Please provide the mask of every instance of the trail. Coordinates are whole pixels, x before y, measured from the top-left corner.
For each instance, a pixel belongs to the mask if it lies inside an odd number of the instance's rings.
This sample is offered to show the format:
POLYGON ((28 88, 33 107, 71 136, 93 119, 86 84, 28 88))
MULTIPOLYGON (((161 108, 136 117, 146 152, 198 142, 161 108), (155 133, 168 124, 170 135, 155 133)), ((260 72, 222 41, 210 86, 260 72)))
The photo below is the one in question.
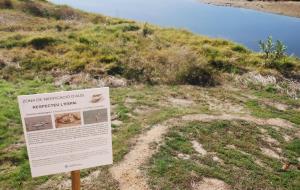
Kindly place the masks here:
POLYGON ((125 190, 132 189, 149 189, 146 181, 139 169, 141 165, 143 165, 145 161, 149 159, 155 152, 155 150, 150 148, 150 145, 155 142, 159 142, 162 138, 163 134, 167 132, 168 127, 164 125, 157 125, 152 127, 149 131, 139 137, 136 144, 133 148, 124 158, 118 165, 112 167, 110 170, 114 178, 119 182, 120 188, 125 190))
POLYGON ((177 123, 181 121, 197 121, 208 122, 216 120, 242 120, 255 123, 258 125, 269 125, 286 128, 292 128, 295 126, 293 124, 285 120, 277 118, 267 119, 262 119, 247 115, 244 116, 228 114, 219 115, 197 114, 190 115, 186 115, 176 119, 174 118, 170 119, 166 121, 161 124, 151 127, 146 133, 142 134, 138 137, 135 145, 132 149, 124 158, 119 164, 113 166, 110 170, 114 179, 118 181, 120 189, 123 190, 134 189, 147 190, 149 189, 145 175, 141 172, 140 167, 148 161, 155 152, 157 150, 151 148, 151 144, 156 142, 158 143, 162 140, 164 135, 168 132, 168 128, 172 126, 172 124, 177 123))

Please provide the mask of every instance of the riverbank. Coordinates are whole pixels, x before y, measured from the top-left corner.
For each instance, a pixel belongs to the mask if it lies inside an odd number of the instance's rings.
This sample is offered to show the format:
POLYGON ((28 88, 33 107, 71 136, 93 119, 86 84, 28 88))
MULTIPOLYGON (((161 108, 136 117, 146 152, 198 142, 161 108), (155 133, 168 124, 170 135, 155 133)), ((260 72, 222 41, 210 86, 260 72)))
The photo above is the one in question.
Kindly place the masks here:
POLYGON ((281 2, 275 1, 261 1, 253 0, 255 1, 239 0, 200 0, 200 2, 211 4, 219 6, 227 6, 234 7, 251 9, 266 12, 278 14, 300 18, 300 2, 290 1, 285 1, 281 2))

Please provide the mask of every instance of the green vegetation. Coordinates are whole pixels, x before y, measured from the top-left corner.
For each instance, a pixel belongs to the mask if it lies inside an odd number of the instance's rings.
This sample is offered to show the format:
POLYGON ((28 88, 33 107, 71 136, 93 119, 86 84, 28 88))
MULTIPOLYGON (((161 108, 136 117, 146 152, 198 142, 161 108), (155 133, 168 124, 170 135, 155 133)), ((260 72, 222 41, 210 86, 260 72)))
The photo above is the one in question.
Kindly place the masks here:
POLYGON ((291 64, 288 60, 287 62, 287 57, 286 53, 287 47, 282 41, 278 40, 274 43, 272 38, 270 35, 267 40, 265 42, 261 41, 259 43, 261 51, 264 53, 265 63, 264 61, 265 66, 272 68, 274 68, 287 75, 292 70, 293 64, 291 64))
MULTIPOLYGON (((240 121, 226 122, 228 121, 217 121, 211 123, 191 122, 193 123, 179 125, 174 128, 167 134, 165 143, 161 147, 158 153, 151 159, 148 173, 150 177, 149 182, 153 189, 193 189, 192 185, 199 182, 203 177, 212 178, 216 178, 224 181, 237 189, 246 189, 250 187, 254 189, 296 189, 299 187, 300 171, 296 169, 291 170, 287 172, 280 172, 281 164, 278 160, 269 157, 260 153, 260 147, 266 146, 265 140, 259 136, 263 135, 258 128, 272 129, 268 126, 257 126, 253 124, 240 121), (203 156, 195 151, 190 141, 194 141, 200 142, 208 154, 203 156), (190 155, 190 158, 184 159, 178 157, 179 154, 185 154, 190 155), (217 156, 223 162, 213 161, 212 156, 217 156)), ((292 155, 291 160, 296 159, 299 154, 299 143, 297 139, 285 148, 290 151, 292 155)), ((281 143, 280 147, 284 148, 281 143)))
POLYGON ((292 110, 282 111, 276 109, 270 106, 259 103, 258 101, 253 100, 251 101, 246 102, 246 106, 251 110, 254 116, 265 118, 280 118, 285 119, 292 122, 293 123, 300 125, 300 123, 299 112, 297 111, 292 110))
POLYGON ((26 188, 30 189, 31 185, 38 184, 46 181, 48 177, 43 177, 36 180, 32 180, 30 173, 28 159, 26 149, 22 144, 22 146, 18 145, 23 143, 23 135, 17 102, 16 96, 23 94, 40 93, 47 92, 55 90, 54 89, 49 80, 20 81, 16 84, 1 80, 0 85, 1 90, 0 93, 0 107, 6 109, 1 109, 0 114, 0 165, 1 163, 0 172, 0 184, 1 188, 6 189, 22 187, 22 185, 26 184, 26 188))
MULTIPOLYGON (((1 15, 5 15, 3 23, 0 27, 0 46, 1 54, 6 56, 4 60, 2 55, 0 58, 7 67, 2 68, 0 72, 3 78, 12 81, 19 77, 34 78, 36 72, 53 75, 53 70, 58 68, 63 72, 73 73, 86 72, 94 76, 117 75, 128 79, 151 84, 188 84, 206 86, 218 84, 220 73, 231 73, 242 74, 248 71, 256 70, 266 57, 253 53, 242 46, 223 40, 198 36, 184 30, 164 29, 151 25, 86 13, 63 6, 56 6, 44 1, 37 1, 1 0, 1 15), (13 7, 8 9, 5 7, 13 7)), ((279 63, 272 67, 259 68, 265 72, 275 70, 287 75, 292 73, 296 75, 300 64, 298 59, 294 57, 287 57, 281 58, 284 54, 284 46, 278 41, 275 56, 279 63)))

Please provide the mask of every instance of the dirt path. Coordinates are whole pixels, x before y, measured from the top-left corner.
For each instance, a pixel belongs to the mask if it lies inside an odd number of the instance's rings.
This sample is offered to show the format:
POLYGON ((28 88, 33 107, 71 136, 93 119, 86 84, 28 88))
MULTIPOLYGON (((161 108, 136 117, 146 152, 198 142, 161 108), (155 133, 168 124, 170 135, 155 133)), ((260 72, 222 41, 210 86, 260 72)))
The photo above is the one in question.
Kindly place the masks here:
POLYGON ((144 190, 148 189, 147 183, 139 169, 142 164, 152 156, 156 151, 150 147, 152 143, 161 141, 163 134, 167 133, 167 126, 163 125, 157 125, 152 127, 149 131, 139 137, 136 144, 130 152, 124 157, 123 161, 116 165, 112 167, 110 171, 115 179, 119 181, 120 189, 128 190, 129 189, 139 189, 144 190))
POLYGON ((294 124, 286 120, 278 118, 263 119, 254 117, 249 115, 243 115, 245 116, 226 114, 220 115, 216 115, 198 114, 194 114, 192 115, 187 115, 182 117, 182 120, 189 121, 201 121, 208 122, 214 120, 242 120, 255 123, 258 125, 270 125, 285 128, 293 128, 294 126, 294 124))
POLYGON ((293 128, 293 124, 285 120, 281 119, 264 119, 256 118, 252 116, 243 116, 226 114, 222 115, 192 114, 194 115, 186 115, 180 118, 176 119, 170 119, 166 121, 159 125, 154 126, 145 133, 139 136, 135 145, 132 149, 124 158, 119 164, 113 166, 110 170, 113 176, 119 183, 121 190, 135 189, 146 190, 150 188, 147 185, 146 179, 140 169, 141 166, 147 162, 155 152, 156 150, 151 148, 151 144, 155 143, 155 142, 159 143, 162 139, 164 134, 166 134, 168 130, 168 127, 177 122, 184 121, 200 121, 207 122, 215 120, 242 120, 246 121, 253 122, 259 125, 272 125, 280 127, 293 128))

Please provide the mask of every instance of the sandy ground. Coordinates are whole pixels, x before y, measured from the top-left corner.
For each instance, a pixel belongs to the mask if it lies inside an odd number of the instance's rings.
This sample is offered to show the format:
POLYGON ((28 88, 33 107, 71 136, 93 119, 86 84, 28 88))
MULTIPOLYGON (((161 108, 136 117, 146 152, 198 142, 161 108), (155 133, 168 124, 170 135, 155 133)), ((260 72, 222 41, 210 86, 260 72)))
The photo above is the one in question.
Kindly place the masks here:
POLYGON ((260 11, 273 13, 278 14, 300 18, 300 2, 286 1, 279 2, 271 1, 261 1, 253 0, 255 1, 239 0, 199 0, 199 1, 204 3, 222 6, 230 6, 235 7, 252 9, 260 11))

